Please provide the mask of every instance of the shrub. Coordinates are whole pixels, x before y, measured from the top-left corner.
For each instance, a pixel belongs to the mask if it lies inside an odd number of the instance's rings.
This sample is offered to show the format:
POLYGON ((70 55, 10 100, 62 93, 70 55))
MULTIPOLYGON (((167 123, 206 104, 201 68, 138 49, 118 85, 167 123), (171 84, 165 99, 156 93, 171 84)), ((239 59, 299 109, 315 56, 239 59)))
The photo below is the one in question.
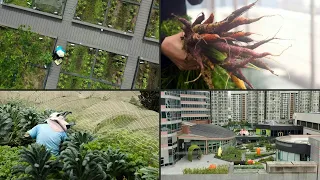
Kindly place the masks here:
POLYGON ((20 164, 19 159, 19 150, 22 148, 18 147, 12 147, 12 148, 9 146, 0 146, 0 179, 5 180, 10 180, 15 179, 15 176, 13 174, 13 167, 19 164, 20 164))
POLYGON ((183 174, 228 174, 229 170, 228 166, 226 165, 219 165, 221 166, 217 166, 215 169, 203 168, 186 168, 183 170, 183 174))
POLYGON ((193 154, 194 151, 196 150, 198 154, 198 158, 201 158, 202 154, 200 147, 197 145, 194 144, 192 145, 188 148, 188 160, 192 162, 193 154))
POLYGON ((247 147, 250 151, 254 151, 254 144, 248 144, 247 147))
POLYGON ((270 156, 270 157, 262 159, 259 160, 260 163, 266 163, 268 161, 274 161, 275 160, 273 156, 270 156))

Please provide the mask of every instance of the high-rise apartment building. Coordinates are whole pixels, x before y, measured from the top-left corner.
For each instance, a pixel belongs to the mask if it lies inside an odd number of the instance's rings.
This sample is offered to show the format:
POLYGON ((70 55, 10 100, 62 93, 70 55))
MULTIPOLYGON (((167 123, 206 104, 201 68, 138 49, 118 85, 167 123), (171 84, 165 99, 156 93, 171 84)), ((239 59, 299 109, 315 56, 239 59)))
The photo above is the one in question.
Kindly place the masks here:
POLYGON ((299 105, 298 91, 282 91, 281 94, 281 102, 280 115, 280 119, 291 119, 293 118, 293 114, 298 111, 299 105))
POLYGON ((228 91, 212 91, 211 94, 211 110, 212 122, 213 124, 222 126, 227 124, 229 120, 229 100, 228 91))
POLYGON ((236 91, 232 91, 231 94, 231 105, 232 117, 232 121, 241 121, 246 120, 246 98, 247 92, 236 91))
POLYGON ((280 119, 281 103, 281 95, 280 91, 265 91, 266 99, 266 118, 264 119, 271 120, 278 120, 280 119))
POLYGON ((161 151, 161 166, 171 165, 175 163, 178 159, 177 148, 177 134, 181 129, 182 121, 207 121, 211 120, 210 111, 210 91, 162 91, 161 94, 161 151))
POLYGON ((247 109, 247 122, 252 123, 263 123, 265 119, 265 92, 263 91, 249 91, 247 94, 247 105, 246 103, 247 109))
POLYGON ((210 97, 210 91, 180 91, 181 105, 181 113, 182 121, 187 121, 204 120, 208 121, 209 119, 211 122, 210 97))
POLYGON ((319 107, 320 99, 320 91, 311 91, 311 108, 310 112, 314 113, 316 112, 320 112, 320 105, 319 107))
POLYGON ((181 114, 181 103, 180 92, 170 91, 163 91, 165 92, 161 92, 161 97, 160 101, 161 107, 161 165, 170 165, 174 163, 178 155, 174 152, 177 152, 177 132, 181 130, 181 121, 182 123, 181 114))
POLYGON ((297 110, 301 113, 309 113, 311 110, 311 92, 309 91, 299 91, 298 95, 299 97, 299 110, 297 110))

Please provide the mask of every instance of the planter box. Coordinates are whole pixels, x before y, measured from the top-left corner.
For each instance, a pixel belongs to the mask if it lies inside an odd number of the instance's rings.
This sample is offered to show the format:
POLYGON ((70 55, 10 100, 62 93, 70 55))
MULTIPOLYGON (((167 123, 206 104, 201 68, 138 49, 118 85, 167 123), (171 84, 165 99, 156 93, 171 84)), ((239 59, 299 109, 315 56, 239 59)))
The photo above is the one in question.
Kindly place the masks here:
POLYGON ((79 20, 95 25, 99 25, 99 29, 106 29, 101 27, 101 26, 120 31, 121 32, 125 32, 133 34, 137 18, 138 12, 140 5, 140 1, 114 0, 94 0, 90 1, 86 0, 79 0, 77 6, 75 14, 73 19, 79 20))
POLYGON ((62 72, 59 77, 58 88, 63 89, 89 89, 93 87, 100 89, 117 89, 121 87, 124 70, 126 63, 127 57, 125 56, 113 53, 107 52, 103 50, 99 50, 95 48, 69 43, 67 47, 67 52, 64 60, 62 64, 62 72))
POLYGON ((104 30, 118 34, 124 35, 127 36, 132 37, 135 35, 132 33, 130 33, 117 30, 105 27, 98 25, 93 24, 86 22, 74 19, 73 21, 72 19, 72 22, 78 24, 91 27, 96 28, 100 30, 102 29, 104 30))
POLYGON ((62 20, 63 19, 62 16, 49 13, 40 11, 38 10, 26 7, 19 6, 14 4, 6 3, 1 4, 6 7, 18 9, 25 11, 34 13, 49 17, 62 20))
POLYGON ((152 63, 145 60, 143 60, 139 59, 136 72, 134 84, 133 89, 159 89, 160 75, 160 65, 158 64, 152 63))

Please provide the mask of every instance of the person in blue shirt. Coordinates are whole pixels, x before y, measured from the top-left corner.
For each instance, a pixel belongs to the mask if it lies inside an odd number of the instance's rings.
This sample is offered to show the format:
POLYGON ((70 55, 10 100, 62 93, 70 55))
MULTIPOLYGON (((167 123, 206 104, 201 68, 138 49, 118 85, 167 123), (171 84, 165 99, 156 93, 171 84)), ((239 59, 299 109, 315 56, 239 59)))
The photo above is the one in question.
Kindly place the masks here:
POLYGON ((25 137, 30 137, 37 140, 35 142, 46 147, 47 151, 51 152, 53 155, 58 156, 60 152, 60 146, 63 141, 67 138, 67 134, 66 132, 69 127, 70 129, 70 125, 65 119, 66 113, 54 113, 46 120, 47 124, 40 124, 34 127, 25 134, 25 137))

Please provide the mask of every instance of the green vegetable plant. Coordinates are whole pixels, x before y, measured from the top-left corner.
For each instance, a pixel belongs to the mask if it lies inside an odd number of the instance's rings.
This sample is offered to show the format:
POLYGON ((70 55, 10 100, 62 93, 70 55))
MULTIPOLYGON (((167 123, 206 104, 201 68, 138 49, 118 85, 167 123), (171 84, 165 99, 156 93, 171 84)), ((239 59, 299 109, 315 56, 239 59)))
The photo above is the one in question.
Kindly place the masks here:
POLYGON ((109 9, 108 8, 108 13, 106 21, 106 26, 110 28, 112 28, 123 31, 127 31, 133 34, 135 26, 139 7, 140 6, 119 0, 111 0, 111 5, 109 9))
POLYGON ((20 160, 21 164, 14 167, 16 173, 21 174, 25 174, 29 176, 25 178, 22 179, 29 179, 42 180, 46 179, 50 175, 59 173, 59 163, 57 159, 53 160, 55 158, 51 159, 51 153, 47 151, 45 147, 42 145, 36 144, 32 144, 27 148, 23 148, 21 151, 20 160))
POLYGON ((94 68, 93 77, 97 79, 102 79, 114 84, 121 85, 125 66, 127 59, 126 57, 112 53, 107 52, 105 51, 99 50, 98 54, 96 58, 96 63, 94 68))
POLYGON ((151 14, 149 21, 149 22, 146 33, 146 37, 152 38, 159 39, 160 34, 159 32, 160 18, 159 9, 152 9, 151 14))
POLYGON ((105 13, 107 8, 108 0, 79 0, 77 6, 75 14, 75 19, 88 22, 94 24, 98 24, 102 25, 102 24, 104 21, 105 13))
POLYGON ((138 180, 158 180, 159 178, 159 168, 149 167, 145 167, 140 169, 135 173, 135 179, 138 180))
POLYGON ((138 69, 137 76, 135 80, 135 89, 155 89, 159 88, 159 78, 160 80, 159 65, 157 64, 151 63, 147 61, 143 61, 141 60, 139 61, 144 63, 139 63, 138 69))
POLYGON ((86 132, 76 132, 68 136, 68 138, 63 142, 62 146, 62 150, 67 148, 68 147, 72 147, 76 149, 80 149, 80 145, 81 146, 90 142, 94 140, 94 137, 90 134, 86 132))
POLYGON ((77 149, 73 147, 69 147, 61 153, 61 157, 63 164, 63 170, 67 175, 70 180, 97 180, 99 179, 104 180, 108 177, 106 173, 104 171, 102 164, 104 160, 100 155, 99 151, 85 151, 81 150, 84 148, 77 149))

